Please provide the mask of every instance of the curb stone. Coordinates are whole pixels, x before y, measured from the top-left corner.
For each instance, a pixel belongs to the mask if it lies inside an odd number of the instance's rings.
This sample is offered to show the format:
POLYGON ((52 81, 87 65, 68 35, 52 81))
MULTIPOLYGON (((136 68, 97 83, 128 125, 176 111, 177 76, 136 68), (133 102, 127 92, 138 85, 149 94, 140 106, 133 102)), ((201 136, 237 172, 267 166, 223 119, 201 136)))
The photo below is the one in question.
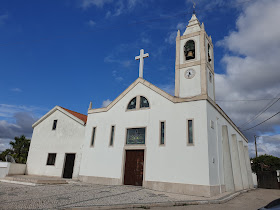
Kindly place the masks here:
POLYGON ((0 180, 0 182, 8 183, 15 184, 25 185, 32 186, 38 186, 43 184, 41 184, 32 183, 26 182, 14 181, 10 180, 0 180))
POLYGON ((92 210, 96 209, 100 210, 115 209, 121 209, 134 208, 149 209, 153 207, 168 207, 179 206, 196 205, 215 204, 222 204, 227 202, 242 194, 256 189, 256 188, 252 189, 248 189, 236 192, 233 193, 218 199, 212 200, 196 200, 190 201, 192 200, 186 201, 171 201, 159 203, 151 203, 135 204, 115 205, 105 206, 101 206, 81 207, 72 207, 66 209, 70 210, 92 210))

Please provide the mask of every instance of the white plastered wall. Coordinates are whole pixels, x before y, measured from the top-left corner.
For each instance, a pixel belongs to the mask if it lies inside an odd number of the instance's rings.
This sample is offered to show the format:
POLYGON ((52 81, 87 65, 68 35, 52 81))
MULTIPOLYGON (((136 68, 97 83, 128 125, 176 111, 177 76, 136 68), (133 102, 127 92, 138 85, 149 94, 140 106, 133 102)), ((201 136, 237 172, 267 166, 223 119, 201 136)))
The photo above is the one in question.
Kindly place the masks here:
MULTIPOLYGON (((236 135, 237 145, 240 140, 244 146, 248 145, 246 141, 222 115, 208 102, 207 104, 208 128, 209 153, 209 163, 210 181, 211 185, 225 185, 225 179, 224 181, 225 176, 223 168, 223 154, 222 137, 221 130, 223 125, 227 125, 228 133, 229 142, 231 157, 233 152, 237 152, 233 150, 232 139, 232 135, 234 134, 236 135), (211 127, 211 121, 214 121, 215 126, 213 130, 211 127), (212 162, 213 158, 215 159, 215 163, 212 162), (216 149, 219 148, 219 150, 216 149)), ((241 173, 248 173, 243 170, 246 168, 242 168, 239 163, 241 173)), ((244 189, 249 188, 242 183, 244 189)), ((239 151, 240 149, 238 145, 238 153, 244 151, 239 151)), ((248 156, 244 158, 249 158, 248 156)))
POLYGON ((207 76, 206 74, 207 79, 208 91, 208 96, 213 100, 215 100, 214 91, 214 83, 215 85, 214 76, 215 76, 209 69, 208 67, 207 70, 207 76), (209 74, 210 72, 212 75, 212 81, 210 81, 209 74))
POLYGON ((180 69, 180 88, 179 97, 185 98, 183 97, 189 97, 199 95, 201 94, 201 74, 200 76, 201 70, 200 71, 201 66, 199 65, 195 66, 193 66, 188 68, 184 68, 180 69), (195 76, 191 79, 187 79, 185 76, 185 71, 188 69, 192 69, 196 71, 195 76))
POLYGON ((27 163, 27 173, 34 175, 40 175, 62 177, 63 173, 65 157, 65 153, 74 153, 76 154, 73 174, 73 178, 78 177, 81 158, 81 149, 84 138, 85 126, 84 126, 58 110, 57 110, 49 116, 44 120, 36 126, 34 127, 27 163), (48 153, 56 153, 56 158, 54 166, 50 165, 46 165, 48 153), (54 120, 58 120, 56 130, 52 130, 53 122, 54 120))
POLYGON ((144 170, 144 181, 149 181, 190 184, 199 185, 209 185, 208 152, 206 123, 207 119, 206 110, 206 101, 198 101, 175 104, 142 84, 139 83, 108 111, 99 113, 89 114, 88 119, 83 150, 83 154, 80 171, 80 176, 88 176, 112 178, 123 180, 123 164, 125 161, 123 157, 125 142, 127 128, 146 127, 145 163, 144 170), (149 101, 150 105, 150 109, 134 111, 126 111, 127 105, 131 99, 138 95, 145 96, 149 101), (186 129, 187 123, 187 119, 194 119, 194 146, 187 145, 187 134, 186 129), (164 146, 159 146, 159 125, 160 121, 166 121, 166 137, 164 146), (114 146, 109 148, 110 131, 111 125, 115 125, 115 133, 114 146), (90 147, 92 128, 96 126, 96 131, 94 147, 90 147))

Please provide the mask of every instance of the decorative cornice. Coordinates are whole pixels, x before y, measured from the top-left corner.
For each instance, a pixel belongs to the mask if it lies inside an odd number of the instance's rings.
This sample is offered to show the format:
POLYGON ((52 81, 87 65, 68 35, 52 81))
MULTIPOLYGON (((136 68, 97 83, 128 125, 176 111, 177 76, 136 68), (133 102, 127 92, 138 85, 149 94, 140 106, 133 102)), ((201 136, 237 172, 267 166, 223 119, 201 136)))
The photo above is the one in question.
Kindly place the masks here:
POLYGON ((181 40, 190 38, 196 36, 200 35, 201 31, 197 31, 199 32, 195 32, 190 34, 182 35, 180 38, 181 40))

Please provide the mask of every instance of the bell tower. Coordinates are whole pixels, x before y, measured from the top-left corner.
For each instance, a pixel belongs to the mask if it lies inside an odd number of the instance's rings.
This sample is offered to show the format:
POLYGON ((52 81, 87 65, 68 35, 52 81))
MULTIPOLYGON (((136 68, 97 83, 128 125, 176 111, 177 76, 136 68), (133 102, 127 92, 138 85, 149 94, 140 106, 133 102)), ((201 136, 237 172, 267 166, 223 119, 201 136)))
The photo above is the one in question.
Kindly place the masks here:
POLYGON ((215 101, 215 95, 214 72, 214 59, 213 46, 211 36, 209 37, 205 31, 203 22, 201 25, 194 12, 191 18, 187 27, 182 37, 179 30, 178 31, 176 39, 176 50, 175 73, 175 96, 181 98, 209 97, 215 101))

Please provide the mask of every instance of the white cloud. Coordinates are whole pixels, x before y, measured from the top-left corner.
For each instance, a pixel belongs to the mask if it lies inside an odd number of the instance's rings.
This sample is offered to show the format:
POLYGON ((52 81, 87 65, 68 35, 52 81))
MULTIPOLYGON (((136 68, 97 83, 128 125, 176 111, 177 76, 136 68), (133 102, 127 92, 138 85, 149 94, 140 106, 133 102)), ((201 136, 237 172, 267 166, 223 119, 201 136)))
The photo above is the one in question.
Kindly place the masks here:
POLYGON ((87 23, 88 26, 92 27, 96 25, 96 22, 92 20, 89 20, 87 23))
POLYGON ((3 14, 5 15, 0 15, 0 26, 4 24, 5 24, 5 22, 9 17, 9 15, 7 14, 3 14))
POLYGON ((81 5, 80 5, 83 9, 87 9, 93 6, 97 7, 98 8, 102 8, 107 4, 109 5, 110 3, 110 10, 107 10, 105 18, 114 17, 121 15, 125 13, 129 13, 131 12, 140 5, 147 5, 147 2, 143 3, 142 1, 138 0, 120 0, 116 1, 110 0, 81 0, 81 5))
POLYGON ((48 109, 43 108, 34 106, 14 105, 6 104, 0 104, 0 117, 3 117, 10 118, 14 117, 14 114, 20 112, 33 112, 31 113, 44 112, 48 110, 48 109))
POLYGON ((172 31, 174 32, 169 32, 166 38, 165 37, 165 42, 171 44, 175 44, 176 37, 177 35, 177 31, 172 31))
MULTIPOLYGON (((257 146, 258 156, 267 154, 280 157, 279 149, 280 147, 280 135, 277 135, 273 136, 262 136, 257 138, 257 146)), ((255 157, 256 155, 255 150, 255 146, 254 142, 250 142, 252 143, 249 143, 249 153, 250 157, 255 157)))
POLYGON ((101 8, 105 5, 103 4, 105 4, 113 2, 113 0, 82 0, 81 3, 81 7, 84 9, 86 9, 92 6, 95 6, 101 8))
POLYGON ((165 37, 165 42, 171 44, 175 44, 176 37, 177 35, 177 31, 178 30, 180 30, 181 31, 185 29, 186 25, 186 24, 181 22, 177 24, 176 28, 177 30, 175 30, 171 30, 173 31, 168 33, 166 39, 165 37))
POLYGON ((103 107, 107 107, 112 101, 110 99, 106 99, 108 100, 103 101, 102 106, 103 107))
POLYGON ((119 64, 124 67, 127 68, 128 68, 132 65, 132 61, 130 60, 121 60, 113 58, 114 56, 112 55, 110 55, 104 58, 104 62, 109 63, 115 63, 119 64))
POLYGON ((9 90, 12 90, 10 91, 17 92, 21 92, 23 91, 19 88, 13 88, 9 90))
POLYGON ((120 82, 124 80, 124 78, 120 76, 118 76, 118 73, 115 69, 112 73, 112 75, 118 83, 119 82, 120 82))
POLYGON ((9 142, 14 139, 15 136, 25 135, 28 138, 30 138, 32 134, 33 129, 32 128, 32 124, 39 119, 40 116, 42 116, 42 111, 43 113, 47 111, 48 110, 43 108, 32 106, 21 106, 5 104, 0 104, 0 118, 1 116, 0 125, 0 151, 3 150, 7 149, 9 146, 9 142))
POLYGON ((166 84, 162 85, 158 85, 159 88, 171 95, 174 96, 174 91, 175 87, 174 84, 166 84))
POLYGON ((149 44, 151 42, 150 39, 142 37, 141 41, 145 44, 149 44))
MULTIPOLYGON (((229 52, 221 59, 226 68, 226 74, 216 74, 215 78, 216 88, 216 99, 234 100, 247 99, 270 98, 279 97, 280 83, 279 84, 280 73, 279 69, 280 45, 280 29, 277 25, 280 18, 280 1, 274 0, 269 1, 261 0, 253 1, 244 8, 236 22, 236 30, 232 32, 222 40, 217 42, 217 46, 222 46, 229 52)), ((270 101, 246 102, 234 102, 230 103, 217 101, 228 114, 239 126, 258 113, 270 101)), ((276 126, 279 125, 280 117, 276 117, 257 127, 245 133, 251 142, 253 134, 261 134, 270 132, 277 133, 276 126)), ((240 130, 256 125, 279 111, 280 103, 277 103, 254 121, 240 130)), ((266 144, 263 148, 264 151, 274 153, 272 145, 266 144)))

